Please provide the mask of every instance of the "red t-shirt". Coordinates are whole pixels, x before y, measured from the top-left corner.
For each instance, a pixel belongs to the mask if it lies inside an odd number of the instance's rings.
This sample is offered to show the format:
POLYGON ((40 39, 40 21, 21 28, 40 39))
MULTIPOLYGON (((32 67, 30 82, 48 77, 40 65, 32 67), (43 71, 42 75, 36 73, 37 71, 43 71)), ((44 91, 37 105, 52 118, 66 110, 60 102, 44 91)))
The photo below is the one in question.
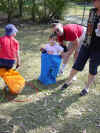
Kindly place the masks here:
POLYGON ((18 41, 13 37, 11 36, 2 36, 4 37, 0 37, 0 58, 5 59, 15 60, 17 55, 18 55, 19 45, 18 41))
POLYGON ((75 24, 67 24, 63 26, 64 32, 65 33, 61 36, 58 36, 58 42, 60 42, 60 43, 64 41, 74 41, 82 35, 83 31, 83 27, 81 25, 75 24))

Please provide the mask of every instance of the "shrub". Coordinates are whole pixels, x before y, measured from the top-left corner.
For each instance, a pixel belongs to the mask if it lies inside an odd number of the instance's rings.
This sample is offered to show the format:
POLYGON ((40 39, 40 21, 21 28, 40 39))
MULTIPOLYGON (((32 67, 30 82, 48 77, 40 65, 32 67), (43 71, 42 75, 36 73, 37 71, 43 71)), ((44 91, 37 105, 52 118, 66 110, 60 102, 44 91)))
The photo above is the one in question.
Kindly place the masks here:
POLYGON ((38 21, 40 23, 47 23, 52 20, 56 19, 60 19, 62 15, 63 10, 66 4, 65 5, 65 0, 41 0, 39 3, 33 2, 32 12, 32 16, 34 21, 38 21))

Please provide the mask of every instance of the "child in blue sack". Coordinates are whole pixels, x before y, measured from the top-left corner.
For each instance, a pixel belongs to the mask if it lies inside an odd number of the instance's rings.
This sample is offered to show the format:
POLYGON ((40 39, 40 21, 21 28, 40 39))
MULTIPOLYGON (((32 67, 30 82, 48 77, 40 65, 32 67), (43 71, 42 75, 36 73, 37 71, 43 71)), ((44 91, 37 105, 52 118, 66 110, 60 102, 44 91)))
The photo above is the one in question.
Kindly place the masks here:
POLYGON ((62 54, 63 50, 63 48, 59 45, 57 41, 57 37, 56 34, 51 34, 49 37, 49 43, 46 44, 45 48, 42 48, 40 49, 42 53, 46 53, 47 52, 49 54, 55 55, 59 55, 62 54))
POLYGON ((61 62, 61 56, 63 52, 63 48, 58 44, 56 40, 57 40, 57 36, 55 34, 51 34, 49 37, 49 41, 44 48, 41 48, 40 51, 42 52, 41 59, 41 73, 39 77, 39 79, 43 84, 47 85, 56 83, 56 77, 59 71, 60 66, 61 62))

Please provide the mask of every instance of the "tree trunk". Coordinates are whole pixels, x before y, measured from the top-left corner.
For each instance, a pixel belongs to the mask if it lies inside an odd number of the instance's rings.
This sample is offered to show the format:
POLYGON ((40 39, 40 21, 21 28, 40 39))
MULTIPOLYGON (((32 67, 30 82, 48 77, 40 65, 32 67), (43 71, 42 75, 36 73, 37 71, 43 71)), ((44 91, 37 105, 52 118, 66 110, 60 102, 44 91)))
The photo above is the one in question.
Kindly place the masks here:
POLYGON ((18 0, 19 8, 19 16, 22 17, 23 9, 23 0, 18 0))
POLYGON ((11 14, 10 9, 11 11, 10 7, 11 9, 10 4, 10 0, 8 0, 8 24, 11 20, 11 14))
POLYGON ((32 19, 34 23, 35 21, 35 17, 36 7, 35 0, 32 0, 33 5, 32 6, 32 19))

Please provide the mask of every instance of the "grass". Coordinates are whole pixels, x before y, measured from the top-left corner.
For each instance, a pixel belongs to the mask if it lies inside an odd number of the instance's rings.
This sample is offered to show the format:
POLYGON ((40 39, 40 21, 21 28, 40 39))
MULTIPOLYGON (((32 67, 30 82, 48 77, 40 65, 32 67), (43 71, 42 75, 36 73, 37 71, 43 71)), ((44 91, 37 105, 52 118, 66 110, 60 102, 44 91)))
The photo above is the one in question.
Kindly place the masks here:
MULTIPOLYGON (((85 5, 82 4, 80 5, 76 4, 78 3, 73 3, 69 2, 67 5, 66 10, 64 12, 65 16, 66 14, 69 15, 79 15, 79 16, 83 14, 84 7, 85 5)), ((86 14, 87 15, 88 15, 90 8, 91 10, 92 5, 93 4, 89 5, 86 5, 86 7, 85 6, 86 14)))
MULTIPOLYGON (((82 133, 83 129, 86 129, 87 133, 100 133, 100 84, 99 86, 100 81, 100 77, 99 72, 96 79, 96 86, 93 84, 88 95, 84 97, 80 97, 79 94, 82 89, 83 89, 84 85, 84 84, 87 80, 88 72, 88 62, 83 72, 78 74, 77 76, 78 80, 74 82, 73 83, 69 88, 62 92, 59 89, 66 79, 70 71, 73 61, 73 60, 72 56, 68 64, 64 76, 59 77, 57 78, 57 82, 55 85, 45 86, 38 82, 37 80, 40 73, 40 54, 39 50, 41 46, 42 47, 47 43, 49 34, 51 30, 49 26, 43 25, 32 25, 30 26, 25 26, 24 28, 20 28, 16 38, 19 40, 20 44, 20 51, 22 63, 21 67, 18 70, 28 83, 32 83, 33 84, 38 88, 39 88, 39 92, 37 93, 36 89, 32 86, 26 85, 23 91, 16 99, 18 100, 29 99, 29 101, 25 102, 21 102, 7 101, 7 99, 2 99, 3 95, 0 93, 1 98, 0 103, 0 133, 82 133)), ((0 28, 0 34, 3 35, 3 28, 4 27, 0 28)), ((2 91, 3 85, 4 85, 2 79, 0 85, 2 91)))
POLYGON ((65 25, 67 23, 76 23, 81 24, 85 26, 87 25, 86 19, 87 20, 89 13, 90 8, 91 10, 92 4, 88 5, 86 5, 85 9, 85 13, 84 10, 84 5, 83 4, 79 5, 76 3, 69 2, 67 5, 66 9, 64 11, 62 17, 66 20, 64 21, 65 25), (84 13, 84 20, 83 17, 83 11, 84 13))

